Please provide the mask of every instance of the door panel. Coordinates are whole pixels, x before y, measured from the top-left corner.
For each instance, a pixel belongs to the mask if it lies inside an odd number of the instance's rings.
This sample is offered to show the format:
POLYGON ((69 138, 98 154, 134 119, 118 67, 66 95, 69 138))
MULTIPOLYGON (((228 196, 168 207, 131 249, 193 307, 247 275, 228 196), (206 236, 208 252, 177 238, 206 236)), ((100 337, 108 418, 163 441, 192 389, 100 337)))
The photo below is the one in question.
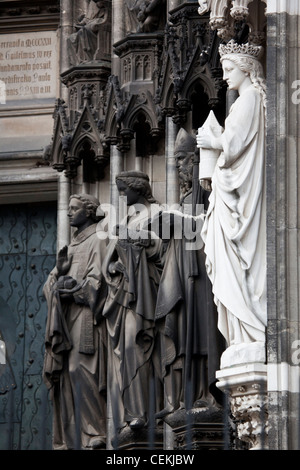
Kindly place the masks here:
POLYGON ((55 264, 56 234, 56 204, 49 203, 0 207, 0 334, 6 346, 6 364, 0 364, 0 449, 13 449, 30 450, 51 448, 51 404, 48 397, 48 392, 42 380, 42 372, 44 352, 44 338, 47 313, 47 307, 42 290, 49 273, 55 264))

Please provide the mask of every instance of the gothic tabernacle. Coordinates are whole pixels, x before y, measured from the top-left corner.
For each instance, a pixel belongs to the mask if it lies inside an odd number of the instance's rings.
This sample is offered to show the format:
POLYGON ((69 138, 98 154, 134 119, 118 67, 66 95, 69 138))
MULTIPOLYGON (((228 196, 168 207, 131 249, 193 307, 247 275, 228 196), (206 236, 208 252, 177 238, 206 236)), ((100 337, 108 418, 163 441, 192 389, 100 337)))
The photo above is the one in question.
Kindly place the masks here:
MULTIPOLYGON (((178 456, 186 450, 228 450, 297 449, 299 445, 299 239, 299 47, 300 3, 295 0, 71 0, 10 0, 0 3, 0 229, 0 449, 87 450, 113 451, 106 464, 142 464, 138 454, 117 457, 116 451, 162 450, 178 456)), ((153 460, 152 464, 177 464, 178 460, 153 460)))

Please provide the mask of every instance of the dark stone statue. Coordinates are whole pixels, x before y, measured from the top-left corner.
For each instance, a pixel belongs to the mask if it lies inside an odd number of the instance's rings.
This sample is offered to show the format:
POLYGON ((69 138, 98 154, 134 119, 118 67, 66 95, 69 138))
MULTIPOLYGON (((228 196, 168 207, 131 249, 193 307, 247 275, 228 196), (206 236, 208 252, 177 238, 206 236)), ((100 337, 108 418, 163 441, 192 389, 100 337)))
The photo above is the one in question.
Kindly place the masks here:
MULTIPOLYGON (((223 341, 217 329, 217 314, 205 268, 205 256, 203 250, 203 243, 193 245, 182 224, 182 237, 174 236, 174 225, 179 214, 175 210, 171 219, 172 211, 161 213, 161 223, 171 223, 171 237, 168 243, 163 271, 159 288, 156 309, 156 326, 161 334, 161 348, 162 374, 164 378, 165 406, 157 416, 162 417, 173 426, 179 423, 173 418, 176 411, 183 410, 183 413, 192 409, 208 409, 213 407, 218 408, 221 400, 221 393, 215 386, 215 373, 219 366, 220 355, 223 349, 223 341)), ((186 214, 188 218, 201 221, 201 213, 197 214, 195 210, 198 204, 203 204, 205 199, 204 191, 198 186, 198 177, 193 181, 193 161, 196 144, 196 139, 182 129, 178 135, 175 146, 175 152, 182 198, 180 202, 181 212, 186 214)))
POLYGON ((165 0, 125 0, 127 8, 127 15, 128 17, 126 31, 128 33, 139 33, 143 32, 147 33, 156 31, 164 27, 165 16, 164 12, 165 0))
POLYGON ((99 220, 105 216, 101 212, 99 200, 89 195, 71 195, 68 215, 71 226, 77 228, 69 246, 60 250, 56 266, 50 274, 44 288, 44 292, 48 306, 48 315, 46 329, 44 370, 43 374, 46 385, 50 388, 53 402, 54 421, 53 426, 53 449, 91 449, 105 447, 106 439, 106 382, 107 344, 105 322, 102 317, 102 312, 107 293, 107 287, 101 271, 102 264, 106 251, 106 237, 98 237, 96 231, 101 230, 99 220))
POLYGON ((102 25, 107 22, 108 14, 107 7, 104 1, 90 0, 86 15, 82 18, 80 20, 76 26, 77 31, 75 33, 71 34, 67 41, 68 45, 69 61, 70 65, 77 65, 81 63, 92 61, 94 59, 97 52, 98 44, 98 33, 102 25))
MULTIPOLYGON (((114 428, 117 436, 119 431, 127 432, 125 428, 142 431, 147 425, 149 421, 149 409, 151 400, 150 391, 152 385, 158 401, 161 396, 155 386, 160 383, 155 372, 159 359, 155 345, 155 327, 154 318, 157 292, 160 280, 160 261, 161 239, 152 239, 147 227, 147 222, 150 217, 151 207, 156 202, 152 194, 148 176, 142 172, 134 171, 120 173, 116 178, 116 182, 120 196, 127 197, 128 212, 122 224, 117 227, 117 237, 110 242, 106 259, 103 265, 103 270, 108 286, 108 295, 103 314, 106 318, 109 336, 110 350, 109 370, 108 380, 111 397, 114 428)), ((156 408, 151 411, 153 417, 155 412, 156 408)))

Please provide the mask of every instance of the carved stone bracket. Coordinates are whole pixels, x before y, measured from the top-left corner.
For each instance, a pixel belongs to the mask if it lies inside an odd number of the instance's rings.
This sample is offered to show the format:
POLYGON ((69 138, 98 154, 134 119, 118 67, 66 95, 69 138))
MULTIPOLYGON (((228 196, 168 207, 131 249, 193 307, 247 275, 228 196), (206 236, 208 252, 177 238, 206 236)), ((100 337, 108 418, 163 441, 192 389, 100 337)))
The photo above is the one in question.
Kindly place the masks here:
POLYGON ((267 365, 260 363, 253 363, 219 370, 216 375, 219 380, 217 385, 228 397, 232 415, 236 425, 237 433, 238 438, 248 446, 250 450, 260 450, 268 448, 268 411, 267 388, 267 365))
POLYGON ((232 3, 232 7, 230 11, 230 15, 236 20, 238 21, 242 21, 247 19, 249 15, 249 11, 248 7, 249 3, 253 0, 233 0, 232 3))
POLYGON ((200 6, 197 12, 201 15, 210 11, 210 26, 212 30, 216 30, 220 38, 225 41, 232 39, 236 33, 236 27, 238 23, 247 24, 249 28, 249 41, 259 45, 263 44, 265 37, 265 28, 266 24, 264 11, 266 7, 266 1, 260 0, 198 0, 200 6))
POLYGON ((145 90, 147 89, 153 93, 157 86, 157 79, 160 63, 163 41, 163 35, 160 33, 144 34, 140 33, 131 35, 114 44, 114 52, 120 57, 121 65, 120 84, 125 90, 135 94, 141 89, 145 90))

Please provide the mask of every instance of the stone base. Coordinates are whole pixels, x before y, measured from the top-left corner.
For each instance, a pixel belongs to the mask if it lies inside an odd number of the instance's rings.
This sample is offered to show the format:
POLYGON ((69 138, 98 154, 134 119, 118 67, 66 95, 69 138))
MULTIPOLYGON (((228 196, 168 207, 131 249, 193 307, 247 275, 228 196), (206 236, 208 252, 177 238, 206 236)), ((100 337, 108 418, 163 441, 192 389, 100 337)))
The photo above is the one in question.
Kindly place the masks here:
POLYGON ((184 409, 179 409, 165 417, 164 420, 172 429, 174 438, 174 450, 222 450, 224 447, 224 435, 223 412, 223 408, 216 406, 201 406, 197 408, 193 408, 188 412, 184 409))
POLYGON ((163 449, 164 444, 163 441, 163 424, 158 424, 154 430, 150 427, 146 427, 142 429, 133 430, 128 426, 121 429, 117 436, 112 439, 112 443, 113 449, 118 450, 140 450, 163 449))
POLYGON ((256 363, 254 364, 260 363, 264 364, 266 361, 266 348, 264 342, 255 342, 251 343, 243 343, 231 346, 227 348, 224 352, 221 357, 220 365, 220 369, 231 368, 229 367, 245 364, 256 363))
POLYGON ((218 388, 228 395, 232 415, 236 425, 238 438, 243 442, 247 444, 250 450, 258 450, 267 449, 268 421, 267 398, 267 366, 262 363, 252 363, 238 366, 232 366, 228 368, 217 371, 216 376, 219 381, 217 383, 218 388))

